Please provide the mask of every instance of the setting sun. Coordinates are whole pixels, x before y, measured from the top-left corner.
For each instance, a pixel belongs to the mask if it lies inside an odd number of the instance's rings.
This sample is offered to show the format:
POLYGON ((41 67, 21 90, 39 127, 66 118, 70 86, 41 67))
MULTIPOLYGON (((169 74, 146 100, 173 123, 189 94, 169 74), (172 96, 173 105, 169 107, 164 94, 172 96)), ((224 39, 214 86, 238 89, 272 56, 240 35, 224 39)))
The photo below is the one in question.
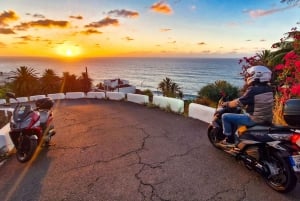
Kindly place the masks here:
POLYGON ((68 49, 67 48, 66 55, 68 56, 72 56, 73 55, 72 50, 68 49))
POLYGON ((62 44, 56 47, 56 53, 61 56, 68 57, 75 57, 80 56, 81 52, 81 51, 80 47, 73 45, 66 44, 62 44))

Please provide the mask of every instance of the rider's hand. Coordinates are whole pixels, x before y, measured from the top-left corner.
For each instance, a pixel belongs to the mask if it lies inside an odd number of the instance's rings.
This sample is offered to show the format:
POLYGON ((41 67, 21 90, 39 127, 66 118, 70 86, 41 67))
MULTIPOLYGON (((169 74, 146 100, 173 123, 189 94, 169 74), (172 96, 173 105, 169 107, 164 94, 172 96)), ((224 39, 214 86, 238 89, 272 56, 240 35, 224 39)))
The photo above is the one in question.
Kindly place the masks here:
POLYGON ((222 102, 221 105, 223 108, 228 107, 228 102, 222 102))

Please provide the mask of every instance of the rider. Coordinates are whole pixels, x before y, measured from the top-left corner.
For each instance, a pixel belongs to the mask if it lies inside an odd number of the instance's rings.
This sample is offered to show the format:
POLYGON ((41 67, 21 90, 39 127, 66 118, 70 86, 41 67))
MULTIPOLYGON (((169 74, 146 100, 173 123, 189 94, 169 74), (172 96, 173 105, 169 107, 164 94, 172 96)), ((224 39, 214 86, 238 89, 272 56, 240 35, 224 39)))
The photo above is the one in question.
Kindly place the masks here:
POLYGON ((240 97, 232 101, 225 102, 221 105, 224 107, 234 108, 239 106, 245 109, 245 114, 226 113, 222 115, 223 131, 224 135, 227 136, 225 140, 221 141, 221 144, 230 146, 235 144, 234 133, 238 126, 253 126, 257 124, 271 124, 273 115, 272 111, 273 107, 273 91, 269 83, 271 79, 272 72, 268 68, 264 66, 252 66, 246 70, 245 78, 246 86, 246 90, 244 94, 240 97))

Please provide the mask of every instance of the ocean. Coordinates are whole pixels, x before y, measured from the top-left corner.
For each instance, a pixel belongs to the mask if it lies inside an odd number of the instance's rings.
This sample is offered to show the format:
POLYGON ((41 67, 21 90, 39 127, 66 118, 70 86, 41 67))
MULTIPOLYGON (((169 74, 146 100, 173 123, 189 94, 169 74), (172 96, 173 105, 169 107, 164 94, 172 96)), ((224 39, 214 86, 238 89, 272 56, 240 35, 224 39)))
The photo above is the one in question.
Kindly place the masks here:
POLYGON ((172 81, 177 83, 186 96, 195 96, 202 87, 210 83, 213 83, 218 80, 224 80, 238 87, 242 87, 243 83, 243 79, 240 74, 242 68, 238 63, 239 59, 221 58, 97 58, 78 60, 71 60, 67 61, 45 58, 18 58, 6 57, 0 59, 0 71, 5 72, 15 71, 19 66, 26 66, 35 69, 40 76, 45 69, 53 69, 59 77, 64 72, 68 72, 80 76, 82 71, 83 73, 87 67, 89 76, 92 78, 94 86, 106 79, 114 79, 118 78, 128 80, 131 84, 142 90, 149 89, 156 93, 158 85, 164 78, 169 77, 172 81))

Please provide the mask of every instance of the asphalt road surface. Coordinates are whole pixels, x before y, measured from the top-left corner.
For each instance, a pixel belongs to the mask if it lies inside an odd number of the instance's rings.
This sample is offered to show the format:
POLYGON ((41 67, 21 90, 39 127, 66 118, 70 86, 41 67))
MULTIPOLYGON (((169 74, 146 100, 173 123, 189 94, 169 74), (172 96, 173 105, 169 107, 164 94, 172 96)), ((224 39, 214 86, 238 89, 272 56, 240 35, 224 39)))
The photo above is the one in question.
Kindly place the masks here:
POLYGON ((207 124, 195 119, 149 107, 128 102, 82 99, 57 102, 54 109, 56 133, 52 141, 57 144, 48 149, 42 148, 34 160, 25 164, 18 163, 14 156, 10 157, 6 163, 0 167, 0 201, 7 201, 138 201, 241 201, 300 201, 300 184, 289 194, 280 194, 269 188, 260 176, 256 173, 247 169, 240 163, 225 153, 212 147, 209 143, 206 134, 207 124))

